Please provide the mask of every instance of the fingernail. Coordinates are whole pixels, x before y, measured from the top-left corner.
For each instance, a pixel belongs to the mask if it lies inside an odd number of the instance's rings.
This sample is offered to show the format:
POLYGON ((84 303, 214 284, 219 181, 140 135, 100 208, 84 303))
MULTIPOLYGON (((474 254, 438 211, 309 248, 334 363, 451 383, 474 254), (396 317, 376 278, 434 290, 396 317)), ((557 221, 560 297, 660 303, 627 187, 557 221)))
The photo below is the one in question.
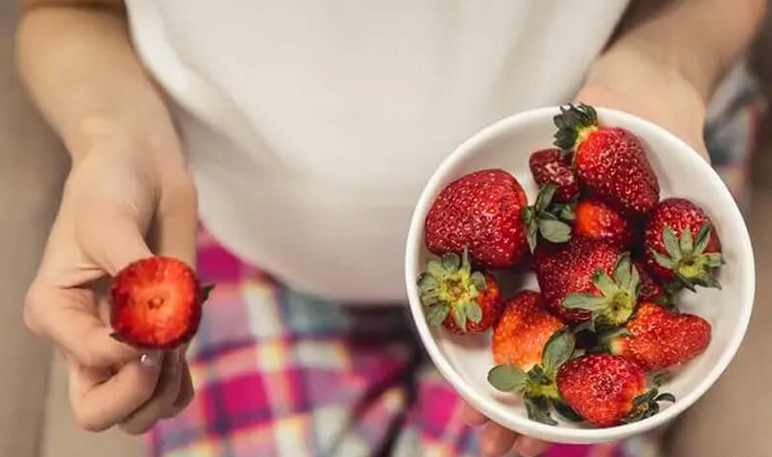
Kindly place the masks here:
POLYGON ((159 351, 153 351, 151 352, 147 352, 142 354, 140 358, 140 362, 142 366, 148 369, 153 370, 159 370, 163 361, 163 353, 159 351))

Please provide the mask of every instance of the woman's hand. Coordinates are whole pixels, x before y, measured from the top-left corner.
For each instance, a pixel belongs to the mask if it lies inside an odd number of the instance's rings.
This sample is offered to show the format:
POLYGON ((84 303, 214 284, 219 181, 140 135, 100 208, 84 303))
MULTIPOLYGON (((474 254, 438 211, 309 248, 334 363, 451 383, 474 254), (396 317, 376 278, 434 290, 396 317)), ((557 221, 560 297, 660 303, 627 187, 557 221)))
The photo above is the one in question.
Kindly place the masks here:
POLYGON ((191 177, 187 173, 176 139, 167 143, 167 148, 105 132, 106 126, 97 122, 92 127, 105 134, 91 144, 88 151, 78 151, 66 184, 60 209, 50 235, 38 273, 27 294, 24 315, 27 326, 36 333, 52 339, 63 351, 69 366, 69 394, 75 418, 82 429, 100 431, 118 424, 129 433, 145 433, 158 419, 174 415, 187 405, 194 395, 183 347, 163 353, 141 353, 137 350, 110 337, 107 310, 98 293, 98 279, 114 274, 131 262, 152 255, 144 237, 149 234, 158 254, 173 256, 194 264, 197 221, 196 195, 191 177))

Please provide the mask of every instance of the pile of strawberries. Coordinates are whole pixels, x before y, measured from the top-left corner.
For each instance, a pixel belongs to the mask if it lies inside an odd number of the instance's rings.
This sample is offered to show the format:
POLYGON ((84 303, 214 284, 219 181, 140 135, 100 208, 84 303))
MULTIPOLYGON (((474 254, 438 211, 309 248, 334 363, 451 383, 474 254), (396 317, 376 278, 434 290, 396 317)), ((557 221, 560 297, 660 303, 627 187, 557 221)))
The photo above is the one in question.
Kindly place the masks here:
POLYGON ((696 286, 721 288, 716 275, 723 262, 719 238, 707 214, 686 198, 659 199, 659 184, 638 138, 626 129, 599 125, 595 109, 586 105, 568 105, 556 117, 555 148, 533 152, 528 163, 540 190, 532 206, 517 179, 503 169, 487 169, 468 174, 444 187, 433 203, 425 222, 425 246, 440 259, 429 260, 417 283, 428 323, 456 333, 478 333, 493 328, 492 351, 496 365, 487 376, 494 388, 522 395, 530 419, 553 425, 552 409, 565 419, 606 427, 643 419, 659 412, 659 402, 676 400, 671 394, 657 392, 664 374, 704 351, 711 340, 711 325, 699 316, 679 312, 676 307, 679 290, 697 291, 696 286), (541 293, 525 290, 504 301, 495 277, 489 271, 505 269, 515 272, 535 271, 541 293))

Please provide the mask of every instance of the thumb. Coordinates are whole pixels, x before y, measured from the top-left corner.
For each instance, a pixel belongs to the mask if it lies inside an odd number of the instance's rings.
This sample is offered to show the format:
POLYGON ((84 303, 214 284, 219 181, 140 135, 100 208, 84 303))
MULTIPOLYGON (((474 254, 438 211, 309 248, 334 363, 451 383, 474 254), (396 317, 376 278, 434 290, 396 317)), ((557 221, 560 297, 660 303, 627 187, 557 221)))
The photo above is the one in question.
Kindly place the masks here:
POLYGON ((93 208, 77 219, 76 234, 79 244, 88 258, 108 274, 112 276, 129 264, 137 260, 153 256, 144 238, 147 227, 147 223, 143 221, 128 209, 113 205, 105 208, 93 208))

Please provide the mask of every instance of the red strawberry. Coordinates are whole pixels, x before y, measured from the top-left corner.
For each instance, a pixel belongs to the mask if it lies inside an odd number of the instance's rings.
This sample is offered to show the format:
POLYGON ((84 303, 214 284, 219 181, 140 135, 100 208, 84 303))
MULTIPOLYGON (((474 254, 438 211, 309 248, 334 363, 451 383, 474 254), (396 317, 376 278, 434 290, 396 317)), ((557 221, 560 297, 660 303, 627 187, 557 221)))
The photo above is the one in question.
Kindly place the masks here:
POLYGON ((535 262, 537 279, 544 299, 548 309, 568 323, 575 324, 587 321, 602 328, 616 327, 623 324, 633 313, 636 303, 636 294, 639 278, 637 271, 632 265, 628 254, 605 242, 586 239, 581 237, 575 237, 565 246, 546 245, 537 249, 535 262))
POLYGON ((599 199, 586 199, 578 202, 575 211, 574 234, 597 240, 604 240, 621 249, 625 249, 631 246, 635 238, 635 234, 632 222, 627 220, 621 213, 599 199))
POLYGON ((635 316, 625 325, 625 331, 609 339, 608 346, 612 353, 625 357, 635 362, 646 371, 660 370, 687 361, 704 351, 711 339, 711 325, 706 321, 697 315, 671 313, 655 303, 642 303, 635 316))
POLYGON ((526 372, 541 362, 543 349, 552 336, 564 327, 563 321, 550 314, 544 307, 540 295, 535 292, 526 290, 519 293, 505 304, 502 314, 494 327, 492 342, 492 350, 495 362, 499 364, 511 364, 526 372))
POLYGON ((639 280, 638 303, 650 302, 656 302, 662 304, 666 304, 670 303, 671 299, 667 290, 661 285, 649 274, 644 262, 636 258, 633 263, 639 274, 639 280))
POLYGON ((116 333, 112 335, 117 339, 139 347, 165 349, 174 347, 190 340, 197 331, 201 316, 201 306, 208 296, 211 286, 201 288, 194 272, 188 265, 178 259, 166 257, 150 257, 132 263, 118 273, 113 280, 110 291, 111 299, 111 324, 116 333))
POLYGON ((418 279, 420 296, 429 324, 435 326, 442 324, 453 333, 475 333, 487 330, 499 317, 501 310, 501 298, 499 288, 494 278, 488 274, 472 271, 467 250, 464 250, 463 259, 454 253, 445 253, 440 260, 431 260, 427 262, 426 272, 422 273, 418 279))
POLYGON ((576 413, 566 406, 560 398, 555 378, 560 368, 573 354, 576 342, 573 334, 569 331, 553 331, 553 327, 561 328, 562 324, 539 307, 538 294, 528 291, 515 298, 512 306, 519 309, 510 308, 510 314, 503 316, 511 322, 503 323, 504 327, 495 329, 500 338, 502 332, 506 331, 504 346, 498 347, 502 352, 498 355, 505 359, 514 355, 516 360, 505 361, 488 372, 488 381, 496 389, 503 392, 516 392, 522 394, 529 418, 546 424, 557 425, 550 415, 549 407, 551 403, 559 413, 570 420, 580 420, 576 413), (524 313, 531 311, 543 317, 536 317, 533 327, 524 313), (532 337, 539 341, 527 341, 532 337), (538 351, 539 357, 534 356, 538 351))
POLYGON ((555 116, 554 121, 559 130, 555 135, 555 145, 567 151, 574 151, 573 161, 576 175, 581 185, 613 205, 628 213, 640 215, 650 212, 659 200, 659 187, 657 178, 649 163, 643 146, 635 135, 622 128, 599 126, 596 111, 588 105, 580 104, 561 108, 561 114, 555 116))
POLYGON ((517 263, 526 251, 526 227, 520 216, 521 211, 527 204, 526 194, 516 179, 506 171, 498 169, 490 169, 469 174, 451 183, 441 191, 430 209, 425 222, 426 246, 433 253, 440 255, 450 252, 459 253, 468 247, 470 256, 475 263, 485 268, 500 268, 509 267, 517 263))
POLYGON ((566 159, 560 149, 555 148, 551 148, 534 152, 529 159, 529 165, 535 181, 540 186, 551 182, 557 186, 557 190, 555 196, 556 201, 563 202, 571 201, 579 195, 579 186, 569 162, 566 159))
POLYGON ((711 221, 702 209, 690 201, 682 198, 668 198, 657 205, 646 224, 644 245, 647 264, 653 274, 663 281, 675 281, 680 286, 695 291, 695 285, 707 287, 721 288, 714 271, 724 263, 721 253, 721 243, 711 221))
POLYGON ((659 411, 658 401, 676 401, 671 394, 658 394, 657 389, 646 391, 645 372, 633 362, 622 357, 605 354, 592 354, 570 360, 563 365, 557 374, 557 383, 560 394, 564 400, 573 410, 593 424, 603 427, 613 426, 622 423, 631 422, 651 416, 659 411))

